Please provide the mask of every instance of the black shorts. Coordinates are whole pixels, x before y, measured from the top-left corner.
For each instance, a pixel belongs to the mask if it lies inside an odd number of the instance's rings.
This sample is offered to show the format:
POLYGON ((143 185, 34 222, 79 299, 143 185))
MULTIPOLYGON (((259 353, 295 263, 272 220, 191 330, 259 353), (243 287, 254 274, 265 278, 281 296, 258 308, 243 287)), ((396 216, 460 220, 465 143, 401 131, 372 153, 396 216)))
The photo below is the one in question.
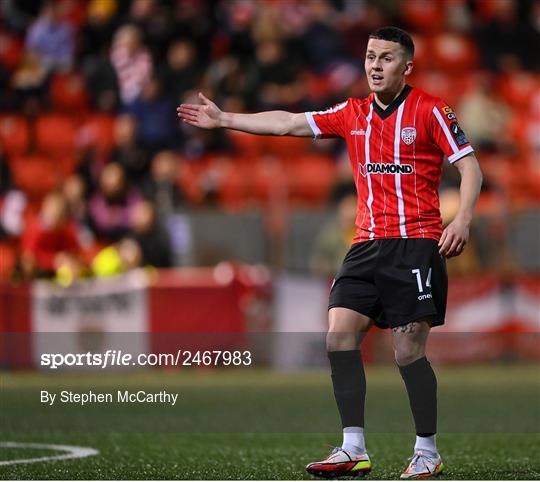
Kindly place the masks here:
POLYGON ((350 248, 336 277, 330 293, 329 308, 342 307, 350 309, 372 318, 380 328, 392 328, 420 319, 430 319, 432 327, 444 324, 448 285, 445 258, 439 254, 438 243, 432 239, 402 239, 397 238, 373 240, 355 244, 350 248))

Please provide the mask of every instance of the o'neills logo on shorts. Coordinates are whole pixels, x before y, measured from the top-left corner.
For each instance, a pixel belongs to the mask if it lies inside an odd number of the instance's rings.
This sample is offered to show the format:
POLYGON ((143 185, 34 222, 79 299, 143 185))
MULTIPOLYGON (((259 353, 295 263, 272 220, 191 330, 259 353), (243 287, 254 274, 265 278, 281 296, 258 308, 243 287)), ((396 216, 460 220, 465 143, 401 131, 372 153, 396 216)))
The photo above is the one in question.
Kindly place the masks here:
POLYGON ((409 174, 413 173, 413 169, 412 165, 406 164, 401 164, 401 165, 390 163, 377 163, 371 164, 367 164, 367 172, 377 174, 409 174))

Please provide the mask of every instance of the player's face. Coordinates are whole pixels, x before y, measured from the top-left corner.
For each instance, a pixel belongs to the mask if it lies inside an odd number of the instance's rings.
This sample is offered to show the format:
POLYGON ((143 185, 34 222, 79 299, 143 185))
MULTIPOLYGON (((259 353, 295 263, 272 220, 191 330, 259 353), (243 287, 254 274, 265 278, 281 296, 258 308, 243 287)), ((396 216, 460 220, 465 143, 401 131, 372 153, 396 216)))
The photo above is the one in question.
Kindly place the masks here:
POLYGON ((365 64, 365 69, 370 90, 378 94, 393 94, 401 90, 404 80, 404 76, 409 74, 412 69, 412 62, 405 57, 405 52, 399 43, 390 41, 375 39, 369 39, 366 55, 365 64))

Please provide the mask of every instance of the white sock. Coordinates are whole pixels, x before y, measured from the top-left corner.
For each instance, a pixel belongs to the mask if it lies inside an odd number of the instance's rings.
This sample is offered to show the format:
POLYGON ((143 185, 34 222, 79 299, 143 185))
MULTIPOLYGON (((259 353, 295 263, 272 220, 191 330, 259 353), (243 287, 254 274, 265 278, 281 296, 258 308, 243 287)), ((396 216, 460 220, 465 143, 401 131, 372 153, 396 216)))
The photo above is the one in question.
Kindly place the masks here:
POLYGON ((364 436, 364 429, 361 427, 345 427, 343 430, 343 442, 342 447, 345 451, 350 452, 357 455, 360 455, 366 452, 364 436))
POLYGON ((414 448, 415 452, 420 451, 426 452, 430 452, 434 454, 439 454, 436 445, 436 434, 433 435, 426 437, 422 437, 416 436, 416 442, 414 448))

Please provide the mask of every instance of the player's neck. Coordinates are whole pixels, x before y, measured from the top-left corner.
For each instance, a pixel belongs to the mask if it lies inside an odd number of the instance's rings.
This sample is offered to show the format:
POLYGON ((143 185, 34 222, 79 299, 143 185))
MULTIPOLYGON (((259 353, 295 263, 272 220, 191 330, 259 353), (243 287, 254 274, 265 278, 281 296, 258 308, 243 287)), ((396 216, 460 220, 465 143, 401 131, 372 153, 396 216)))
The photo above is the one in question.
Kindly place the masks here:
POLYGON ((394 92, 384 93, 375 93, 374 96, 375 101, 382 109, 386 109, 401 93, 405 87, 405 82, 394 92))

